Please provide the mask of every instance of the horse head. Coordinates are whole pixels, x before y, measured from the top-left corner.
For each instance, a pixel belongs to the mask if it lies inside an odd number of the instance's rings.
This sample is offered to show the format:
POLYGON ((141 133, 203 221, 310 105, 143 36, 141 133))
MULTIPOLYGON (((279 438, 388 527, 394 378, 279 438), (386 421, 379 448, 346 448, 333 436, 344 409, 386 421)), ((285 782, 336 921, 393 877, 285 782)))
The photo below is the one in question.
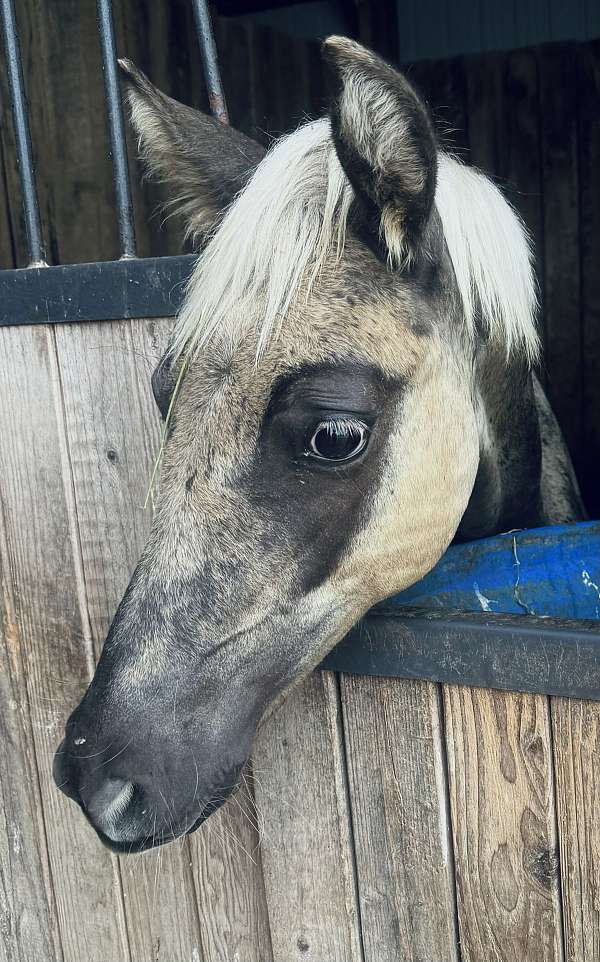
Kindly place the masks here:
POLYGON ((527 240, 515 214, 490 181, 439 150, 427 108, 404 76, 355 42, 333 37, 323 47, 333 86, 329 115, 282 138, 267 153, 245 137, 167 98, 130 64, 124 64, 132 120, 149 168, 171 184, 176 205, 203 244, 168 351, 152 379, 156 400, 166 422, 154 517, 148 541, 109 631, 93 681, 69 722, 55 765, 55 780, 78 802, 103 840, 120 851, 147 848, 194 829, 232 792, 260 721, 373 604, 417 581, 435 564, 455 535, 473 490, 482 448, 474 373, 476 355, 490 345, 505 358, 535 354, 534 293, 527 240))

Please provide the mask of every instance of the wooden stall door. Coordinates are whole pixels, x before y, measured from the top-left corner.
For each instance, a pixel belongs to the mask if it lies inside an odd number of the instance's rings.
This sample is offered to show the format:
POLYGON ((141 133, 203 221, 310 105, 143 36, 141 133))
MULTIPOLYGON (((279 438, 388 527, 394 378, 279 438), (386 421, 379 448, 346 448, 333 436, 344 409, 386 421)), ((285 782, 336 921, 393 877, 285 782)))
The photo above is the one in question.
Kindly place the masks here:
MULTIPOLYGON (((185 842, 134 858, 115 858, 102 849, 80 814, 51 784, 51 761, 65 718, 86 688, 101 642, 145 538, 150 516, 141 510, 159 433, 148 379, 171 322, 123 322, 0 330, 0 579, 2 590, 0 657, 0 789, 0 960, 47 962, 301 962, 597 962, 600 956, 599 847, 596 788, 600 781, 597 705, 411 682, 316 673, 298 688, 260 734, 244 792, 185 842)), ((538 260, 546 354, 542 372, 581 473, 591 512, 600 508, 600 272, 597 265, 600 230, 600 45, 558 46, 415 65, 410 71, 432 104, 444 140, 500 180, 532 231, 538 260)), ((51 258, 64 261, 114 256, 116 239, 93 7, 73 0, 19 3, 45 230, 51 258)), ((270 31, 223 20, 215 26, 234 124, 263 139, 322 109, 324 86, 316 46, 275 37, 270 31)), ((134 57, 166 91, 201 106, 203 88, 187 2, 129 0, 116 8, 120 52, 134 57)), ((0 131, 0 255, 3 267, 24 261, 12 132, 4 109, 0 131)), ((171 222, 159 233, 151 216, 157 189, 134 187, 141 252, 177 252, 180 233, 171 222)))

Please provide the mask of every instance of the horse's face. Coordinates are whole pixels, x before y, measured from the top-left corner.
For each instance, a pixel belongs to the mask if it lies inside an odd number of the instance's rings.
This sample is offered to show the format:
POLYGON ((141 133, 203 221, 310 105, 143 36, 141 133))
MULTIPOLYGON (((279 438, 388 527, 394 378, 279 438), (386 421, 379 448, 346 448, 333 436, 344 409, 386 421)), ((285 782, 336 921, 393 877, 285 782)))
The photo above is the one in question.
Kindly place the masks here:
MULTIPOLYGON (((336 151, 354 190, 342 254, 333 244, 323 249, 318 272, 301 276, 278 335, 262 338, 270 293, 268 271, 277 271, 287 232, 266 239, 260 223, 246 225, 256 245, 274 246, 264 280, 236 290, 236 265, 253 256, 255 282, 259 266, 244 237, 229 258, 217 233, 191 287, 186 321, 230 301, 222 326, 185 358, 164 361, 153 385, 163 414, 171 406, 151 536, 111 628, 94 680, 70 721, 56 764, 56 780, 78 801, 105 842, 127 851, 155 844, 194 828, 229 794, 247 757, 258 722, 291 685, 308 672, 372 604, 416 581, 433 566, 454 535, 469 498, 477 469, 478 443, 467 357, 451 333, 457 302, 454 279, 432 203, 437 151, 425 112, 405 80, 356 46, 339 40, 330 53, 340 86, 331 117, 336 151), (222 271, 226 278, 211 304, 209 287, 222 271), (392 143, 391 123, 400 129, 400 143, 392 143), (390 272, 389 258, 405 265, 390 272)), ((160 111, 176 110, 138 78, 131 95, 150 159, 169 152, 151 138, 169 127, 160 111), (154 110, 153 123, 144 128, 142 114, 154 110)), ((214 193, 207 197, 208 173, 199 172, 195 230, 214 218, 214 193)), ((230 245, 244 222, 244 197, 237 201, 220 231, 230 245)), ((329 162, 336 156, 325 131, 329 162)))

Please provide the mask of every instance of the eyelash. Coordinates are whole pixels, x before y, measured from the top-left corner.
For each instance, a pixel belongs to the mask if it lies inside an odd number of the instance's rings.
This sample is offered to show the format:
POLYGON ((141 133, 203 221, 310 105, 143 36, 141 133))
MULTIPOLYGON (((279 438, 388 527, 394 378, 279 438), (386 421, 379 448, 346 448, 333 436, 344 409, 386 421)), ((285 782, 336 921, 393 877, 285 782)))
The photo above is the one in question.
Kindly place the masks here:
POLYGON ((366 429, 366 425, 361 421, 356 418, 348 417, 332 417, 323 419, 317 426, 316 430, 320 427, 326 427, 328 433, 332 436, 336 434, 344 437, 348 436, 354 432, 360 433, 366 429))
MULTIPOLYGON (((343 463, 354 459, 366 449, 371 431, 365 423, 356 418, 348 417, 330 417, 322 420, 313 427, 304 454, 306 456, 322 462, 343 463), (318 450, 317 439, 322 432, 326 433, 327 439, 331 440, 336 439, 341 441, 355 437, 357 442, 354 448, 349 449, 347 453, 337 452, 339 456, 331 456, 318 450)), ((328 454, 336 454, 333 448, 328 454)))

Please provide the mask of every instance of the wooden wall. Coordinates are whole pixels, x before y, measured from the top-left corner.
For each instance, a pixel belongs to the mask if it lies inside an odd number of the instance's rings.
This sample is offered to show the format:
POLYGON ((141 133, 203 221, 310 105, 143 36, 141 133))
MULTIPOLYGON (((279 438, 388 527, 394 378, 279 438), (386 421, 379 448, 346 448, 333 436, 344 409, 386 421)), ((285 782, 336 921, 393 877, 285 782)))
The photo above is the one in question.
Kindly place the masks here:
MULTIPOLYGON (((169 321, 0 328, 0 705, 0 960, 27 962, 402 962, 596 962, 600 956, 600 824, 598 817, 600 707, 590 703, 430 684, 316 673, 297 689, 260 735, 245 790, 188 840, 141 856, 117 859, 102 848, 78 811, 51 784, 51 761, 65 718, 80 697, 149 527, 143 501, 159 430, 148 378, 164 344, 169 321)), ((547 378, 574 451, 598 450, 597 370, 600 298, 594 255, 600 215, 594 159, 598 157, 598 47, 552 48, 419 67, 412 72, 435 104, 443 127, 459 127, 459 149, 517 187, 512 195, 533 229, 541 259, 546 308, 547 378)), ((46 227, 53 256, 66 261, 115 254, 110 170, 99 144, 105 143, 96 54, 90 44, 93 4, 24 0, 20 7, 46 227)), ((322 79, 316 51, 229 23, 217 28, 234 121, 247 129, 282 130, 322 100, 322 79)), ((133 2, 119 6, 121 46, 181 98, 199 102, 202 88, 192 49, 173 42, 189 28, 183 5, 133 2)), ((0 249, 6 267, 23 257, 10 129, 3 111, 0 249)), ((160 234, 144 223, 150 198, 137 192, 141 249, 167 250, 174 241, 174 226, 160 234)))
POLYGON ((142 506, 159 430, 148 377, 163 344, 168 325, 158 320, 0 329, 0 582, 2 594, 0 668, 0 959, 9 962, 300 962, 597 962, 600 951, 598 786, 600 782, 600 704, 406 681, 315 673, 294 692, 259 735, 245 789, 189 839, 137 857, 115 857, 102 848, 75 805, 59 793, 51 781, 51 762, 65 719, 84 691, 104 635, 144 540, 150 518, 142 506))

